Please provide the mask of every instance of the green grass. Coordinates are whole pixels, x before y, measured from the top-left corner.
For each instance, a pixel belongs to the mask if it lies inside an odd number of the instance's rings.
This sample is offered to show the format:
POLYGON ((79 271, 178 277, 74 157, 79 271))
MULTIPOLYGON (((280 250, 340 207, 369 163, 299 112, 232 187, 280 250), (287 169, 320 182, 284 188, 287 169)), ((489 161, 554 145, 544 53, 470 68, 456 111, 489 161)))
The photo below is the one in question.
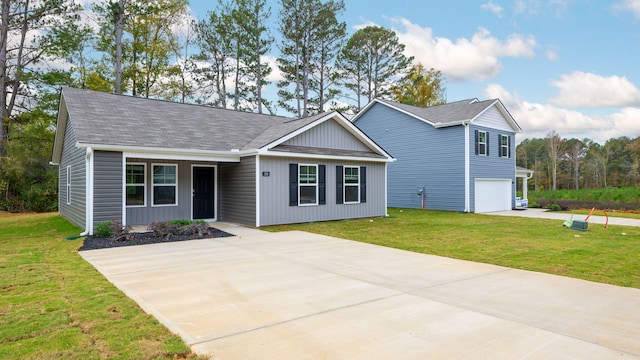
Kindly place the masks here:
POLYGON ((606 230, 603 225, 591 224, 588 232, 579 232, 564 228, 561 221, 555 220, 497 216, 411 209, 389 209, 390 218, 363 219, 265 227, 270 231, 301 230, 417 252, 437 255, 571 277, 629 287, 640 288, 640 227, 609 226, 606 230))
POLYGON ((2 293, 0 300, 0 359, 106 359, 174 359, 197 358, 178 336, 171 333, 154 318, 143 311, 78 255, 77 249, 81 244, 81 239, 69 241, 63 239, 78 234, 79 230, 55 214, 46 214, 11 216, 0 214, 0 286, 2 293))
POLYGON ((640 187, 624 187, 618 188, 612 187, 596 189, 591 189, 589 188, 577 190, 570 189, 556 190, 529 191, 528 195, 528 199, 556 199, 579 200, 602 201, 621 201, 634 202, 640 200, 640 187))

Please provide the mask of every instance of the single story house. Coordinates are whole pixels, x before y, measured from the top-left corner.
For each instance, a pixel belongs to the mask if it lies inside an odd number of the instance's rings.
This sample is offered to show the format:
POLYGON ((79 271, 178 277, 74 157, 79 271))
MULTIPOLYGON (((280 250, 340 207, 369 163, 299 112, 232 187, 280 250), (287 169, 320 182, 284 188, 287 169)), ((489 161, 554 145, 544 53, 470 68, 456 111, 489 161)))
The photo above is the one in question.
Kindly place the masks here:
POLYGON ((59 213, 91 235, 97 223, 114 220, 133 225, 176 219, 198 219, 225 221, 255 226, 381 216, 387 215, 386 180, 387 165, 395 159, 338 112, 325 113, 297 120, 282 117, 234 111, 199 105, 183 104, 65 87, 61 91, 52 163, 59 166, 59 213))
POLYGON ((380 146, 391 153, 398 160, 388 166, 388 206, 395 207, 422 208, 480 213, 512 209, 515 204, 516 163, 515 158, 515 134, 522 130, 499 99, 485 100, 469 99, 426 108, 412 106, 379 99, 374 99, 351 120, 380 146))

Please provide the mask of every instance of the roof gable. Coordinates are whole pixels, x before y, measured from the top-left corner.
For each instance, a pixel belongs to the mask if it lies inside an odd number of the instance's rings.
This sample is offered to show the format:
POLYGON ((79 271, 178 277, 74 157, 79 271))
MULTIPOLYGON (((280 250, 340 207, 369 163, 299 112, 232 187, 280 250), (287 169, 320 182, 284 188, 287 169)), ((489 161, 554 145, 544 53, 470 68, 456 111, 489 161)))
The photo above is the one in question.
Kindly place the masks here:
MULTIPOLYGON (((318 153, 324 151, 336 155, 339 153, 346 156, 351 155, 367 157, 374 157, 383 158, 388 161, 392 161, 392 157, 383 149, 347 119, 335 110, 334 112, 318 114, 312 117, 295 121, 304 123, 304 125, 264 146, 260 150, 264 153, 270 151, 295 150, 300 151, 304 149, 313 153, 318 153), (316 130, 329 122, 333 122, 345 132, 341 134, 344 137, 349 136, 352 141, 347 145, 339 145, 336 143, 328 143, 321 138, 330 135, 325 132, 316 130), (306 135, 313 137, 321 137, 312 141, 297 141, 301 137, 306 135), (373 156, 364 156, 366 153, 373 156)), ((284 128, 289 124, 283 124, 275 128, 284 128)))
POLYGON ((454 126, 472 123, 481 117, 485 112, 494 107, 499 111, 503 119, 514 132, 521 132, 520 127, 506 109, 499 99, 480 101, 476 98, 472 98, 430 107, 424 108, 403 104, 381 99, 374 99, 351 121, 355 122, 375 104, 381 104, 388 107, 406 114, 437 128, 443 127, 454 126))

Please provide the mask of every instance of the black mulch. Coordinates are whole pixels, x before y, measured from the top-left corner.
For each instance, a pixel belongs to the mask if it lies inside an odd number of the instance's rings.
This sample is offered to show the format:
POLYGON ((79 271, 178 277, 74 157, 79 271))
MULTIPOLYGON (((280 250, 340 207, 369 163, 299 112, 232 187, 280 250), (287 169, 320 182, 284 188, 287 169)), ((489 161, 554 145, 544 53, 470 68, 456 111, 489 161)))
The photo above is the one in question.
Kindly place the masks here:
POLYGON ((210 228, 213 234, 209 235, 200 236, 196 234, 194 235, 182 235, 167 237, 158 237, 154 236, 153 232, 133 233, 129 234, 131 240, 119 241, 112 238, 102 238, 94 236, 87 236, 84 240, 83 245, 77 250, 79 251, 101 249, 116 247, 142 245, 160 243, 172 242, 199 239, 214 238, 235 236, 231 234, 215 228, 210 228))

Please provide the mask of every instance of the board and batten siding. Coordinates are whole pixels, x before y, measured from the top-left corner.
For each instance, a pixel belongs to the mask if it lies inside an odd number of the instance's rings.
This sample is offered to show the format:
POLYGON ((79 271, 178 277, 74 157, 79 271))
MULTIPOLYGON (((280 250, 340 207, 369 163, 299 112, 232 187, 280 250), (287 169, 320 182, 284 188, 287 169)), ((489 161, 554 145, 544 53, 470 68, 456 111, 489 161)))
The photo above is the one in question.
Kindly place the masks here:
POLYGON ((59 168, 59 209, 60 215, 74 224, 85 230, 86 224, 86 150, 75 147, 77 140, 72 121, 68 118, 66 124, 61 158, 59 168), (70 204, 67 204, 67 166, 71 166, 71 185, 70 204))
MULTIPOLYGON (((515 166, 516 162, 515 155, 515 133, 512 131, 501 130, 474 125, 475 121, 469 128, 470 133, 469 146, 471 150, 470 159, 470 211, 475 212, 475 179, 510 179, 512 184, 512 194, 516 194, 515 183, 515 166), (475 155, 475 130, 486 131, 488 135, 489 143, 489 156, 475 155), (511 157, 500 157, 500 145, 499 134, 510 136, 510 151, 511 157)), ((515 204, 515 200, 512 195, 512 208, 515 204)))
POLYGON ((386 216, 385 191, 385 163, 360 161, 347 161, 316 159, 271 157, 261 156, 259 161, 260 209, 260 226, 291 223, 297 223, 355 218, 386 216), (326 204, 306 206, 289 206, 289 164, 314 164, 326 166, 326 204), (366 202, 355 204, 336 204, 336 166, 348 166, 366 166, 366 202))
POLYGON ((256 160, 255 156, 249 156, 243 157, 239 163, 219 163, 219 170, 218 211, 219 213, 218 220, 256 226, 256 169, 256 160))
POLYGON ((425 197, 425 209, 463 211, 465 206, 464 135, 464 126, 457 126, 437 129, 422 121, 381 104, 375 104, 357 120, 354 124, 397 160, 388 166, 388 207, 422 208, 422 197, 417 193, 424 188, 425 197))
POLYGON ((127 225, 145 225, 153 222, 174 220, 179 219, 191 219, 192 201, 191 164, 194 162, 188 161, 144 159, 126 158, 127 163, 146 163, 146 187, 147 201, 145 207, 127 207, 126 211, 127 225), (153 193, 152 184, 152 164, 177 164, 178 179, 177 202, 177 206, 152 206, 153 193))
POLYGON ((304 146, 311 147, 337 149, 364 151, 371 150, 364 144, 333 119, 331 119, 302 133, 283 143, 285 145, 304 146))
POLYGON ((94 227, 101 222, 108 222, 114 220, 122 222, 122 201, 123 181, 122 166, 123 156, 121 152, 94 151, 93 174, 94 179, 93 184, 94 188, 93 193, 93 221, 94 227))

